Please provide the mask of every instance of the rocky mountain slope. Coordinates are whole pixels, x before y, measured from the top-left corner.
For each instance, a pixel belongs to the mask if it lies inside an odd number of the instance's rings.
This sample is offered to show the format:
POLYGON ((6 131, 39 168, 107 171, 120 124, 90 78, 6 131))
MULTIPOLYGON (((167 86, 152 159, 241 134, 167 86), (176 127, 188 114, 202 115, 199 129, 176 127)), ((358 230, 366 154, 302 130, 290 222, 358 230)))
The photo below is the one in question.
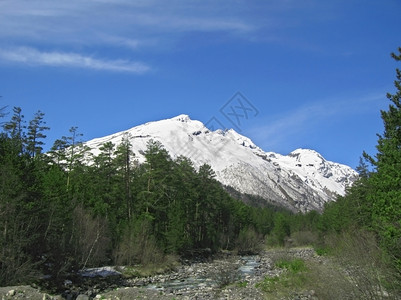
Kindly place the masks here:
POLYGON ((173 158, 183 155, 191 159, 196 167, 206 163, 210 165, 216 173, 216 179, 225 185, 231 186, 240 192, 260 196, 269 201, 296 211, 321 210, 325 202, 334 200, 337 195, 343 195, 346 188, 357 178, 357 173, 348 166, 325 160, 320 154, 315 151, 306 149, 298 149, 285 156, 271 152, 266 152, 257 146, 248 138, 239 134, 232 129, 224 131, 220 130, 211 131, 200 121, 192 120, 186 115, 180 115, 173 118, 159 121, 151 122, 108 136, 91 140, 85 143, 95 155, 100 152, 99 147, 104 143, 110 141, 118 145, 124 136, 129 137, 136 157, 140 163, 144 161, 143 153, 149 140, 159 141, 173 158))

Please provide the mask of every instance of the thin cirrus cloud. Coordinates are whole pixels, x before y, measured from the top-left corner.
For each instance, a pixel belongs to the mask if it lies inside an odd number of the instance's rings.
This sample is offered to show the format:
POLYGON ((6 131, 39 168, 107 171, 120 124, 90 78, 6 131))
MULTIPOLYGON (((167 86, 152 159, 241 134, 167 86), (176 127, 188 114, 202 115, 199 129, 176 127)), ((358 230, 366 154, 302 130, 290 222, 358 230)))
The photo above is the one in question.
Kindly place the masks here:
POLYGON ((62 1, 39 0, 34 2, 26 0, 17 1, 5 0, 0 3, 0 33, 0 61, 22 65, 63 67, 142 74, 152 70, 146 63, 123 59, 119 57, 104 59, 79 53, 69 53, 67 49, 77 48, 81 49, 107 46, 106 50, 112 48, 135 51, 140 55, 146 50, 153 49, 157 51, 168 50, 188 32, 222 32, 243 35, 253 30, 254 26, 249 22, 241 17, 236 10, 226 9, 226 5, 206 5, 202 2, 194 1, 184 2, 174 0, 168 3, 158 0, 145 1, 141 0, 130 1, 122 0, 113 1, 107 0, 92 0, 83 2, 78 0, 62 1), (58 48, 58 52, 43 51, 32 45, 43 45, 40 49, 58 48))
POLYGON ((117 72, 124 72, 141 74, 150 71, 150 67, 144 63, 127 60, 104 60, 82 55, 77 53, 55 52, 41 52, 36 49, 27 47, 20 47, 6 50, 0 48, 0 59, 4 62, 19 63, 28 66, 39 66, 62 67, 86 69, 99 70, 117 72))
POLYGON ((265 123, 266 125, 258 126, 250 130, 255 138, 264 142, 270 148, 284 145, 295 136, 299 138, 306 137, 311 131, 317 129, 316 124, 321 123, 323 119, 329 122, 339 121, 348 116, 362 115, 373 111, 377 111, 380 103, 384 96, 380 93, 372 93, 360 97, 340 99, 324 99, 323 101, 313 102, 283 114, 272 120, 265 123))
POLYGON ((46 0, 36 1, 18 1, 5 0, 0 6, 0 26, 8 30, 0 30, 0 35, 8 38, 19 37, 39 40, 44 37, 60 40, 73 40, 77 36, 92 39, 102 33, 112 36, 122 36, 126 39, 145 38, 149 35, 177 34, 192 31, 219 31, 247 33, 255 27, 245 20, 239 12, 225 5, 208 5, 202 2, 186 2, 178 1, 166 2, 158 0, 148 1, 53 1, 46 0))

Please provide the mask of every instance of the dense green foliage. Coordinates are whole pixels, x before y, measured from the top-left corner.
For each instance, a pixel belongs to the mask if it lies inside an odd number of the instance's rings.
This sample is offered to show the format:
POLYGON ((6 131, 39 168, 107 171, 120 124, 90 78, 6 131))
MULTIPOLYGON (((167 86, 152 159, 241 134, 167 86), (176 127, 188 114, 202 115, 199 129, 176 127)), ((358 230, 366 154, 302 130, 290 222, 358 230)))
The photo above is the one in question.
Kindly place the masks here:
MULTIPOLYGON (((392 101, 387 111, 381 111, 384 124, 384 134, 379 136, 377 148, 378 152, 376 158, 373 162, 376 170, 369 179, 370 191, 367 196, 368 200, 372 203, 371 209, 372 213, 373 229, 378 232, 382 244, 387 250, 396 259, 401 271, 401 70, 397 68, 397 79, 395 83, 397 90, 395 94, 388 94, 387 97, 392 101)), ((401 61, 401 47, 398 55, 392 54, 397 61, 401 61)))
POLYGON ((0 199, 0 284, 18 283, 38 274, 51 274, 56 278, 67 272, 89 266, 114 263, 128 265, 157 263, 164 260, 166 254, 190 255, 204 248, 210 253, 222 249, 232 249, 240 245, 243 252, 255 250, 264 236, 274 228, 274 208, 255 208, 231 197, 214 177, 214 171, 206 164, 196 170, 191 161, 183 156, 173 160, 159 142, 150 141, 144 154, 146 161, 139 165, 132 152, 129 136, 124 136, 120 144, 104 143, 95 156, 79 141, 81 135, 76 127, 71 128, 68 135, 56 141, 48 154, 41 153, 46 129, 43 113, 38 112, 26 127, 21 108, 15 107, 9 122, 4 123, 0 139, 0 178, 1 182, 0 199), (250 246, 246 247, 242 241, 248 241, 250 246))

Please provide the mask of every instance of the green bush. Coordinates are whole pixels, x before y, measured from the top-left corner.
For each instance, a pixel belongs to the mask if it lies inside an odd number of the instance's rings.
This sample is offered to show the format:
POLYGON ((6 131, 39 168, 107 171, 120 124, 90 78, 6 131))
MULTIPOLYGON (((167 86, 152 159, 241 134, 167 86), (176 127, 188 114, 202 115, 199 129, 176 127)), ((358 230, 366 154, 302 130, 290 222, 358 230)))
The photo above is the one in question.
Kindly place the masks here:
POLYGON ((270 277, 266 276, 263 281, 256 284, 256 287, 261 289, 262 291, 267 293, 271 293, 277 290, 278 285, 280 281, 281 280, 279 276, 270 277))
POLYGON ((329 254, 330 250, 329 248, 323 246, 319 246, 314 248, 317 255, 322 256, 329 254))
POLYGON ((305 263, 302 259, 290 257, 287 252, 281 253, 277 253, 277 257, 273 257, 274 266, 285 271, 278 276, 270 277, 271 276, 266 276, 263 281, 256 284, 256 287, 260 289, 268 295, 268 299, 281 299, 283 296, 291 294, 303 294, 307 285, 307 281, 308 279, 307 275, 308 269, 305 263))
POLYGON ((289 271, 294 274, 308 270, 307 269, 304 260, 297 258, 290 260, 283 259, 275 263, 276 267, 288 270, 289 271))

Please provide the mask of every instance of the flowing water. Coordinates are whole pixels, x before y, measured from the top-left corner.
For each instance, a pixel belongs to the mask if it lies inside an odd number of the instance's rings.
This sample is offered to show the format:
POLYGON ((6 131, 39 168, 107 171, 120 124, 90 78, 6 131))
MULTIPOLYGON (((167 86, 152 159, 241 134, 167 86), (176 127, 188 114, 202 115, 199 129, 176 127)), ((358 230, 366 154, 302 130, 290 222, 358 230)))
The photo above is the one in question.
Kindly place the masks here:
POLYGON ((163 283, 153 284, 148 285, 147 288, 157 290, 168 290, 173 291, 185 289, 195 289, 200 288, 213 287, 217 285, 217 282, 214 280, 209 278, 193 277, 189 277, 185 279, 177 280, 167 281, 163 283))
POLYGON ((205 288, 203 289, 212 288, 218 286, 224 281, 226 283, 232 282, 236 280, 243 280, 255 273, 255 269, 259 266, 258 257, 256 256, 244 256, 240 258, 240 264, 238 268, 229 273, 215 274, 209 277, 205 277, 201 275, 195 276, 190 276, 185 278, 172 280, 167 280, 167 281, 154 284, 150 284, 145 287, 150 289, 163 291, 167 290, 172 291, 183 290, 183 289, 187 290, 205 288), (227 277, 222 279, 222 276, 227 277))
POLYGON ((241 261, 244 263, 238 268, 239 274, 242 278, 245 278, 247 276, 253 275, 255 272, 255 270, 260 264, 257 259, 257 256, 243 256, 242 258, 241 256, 241 261))

